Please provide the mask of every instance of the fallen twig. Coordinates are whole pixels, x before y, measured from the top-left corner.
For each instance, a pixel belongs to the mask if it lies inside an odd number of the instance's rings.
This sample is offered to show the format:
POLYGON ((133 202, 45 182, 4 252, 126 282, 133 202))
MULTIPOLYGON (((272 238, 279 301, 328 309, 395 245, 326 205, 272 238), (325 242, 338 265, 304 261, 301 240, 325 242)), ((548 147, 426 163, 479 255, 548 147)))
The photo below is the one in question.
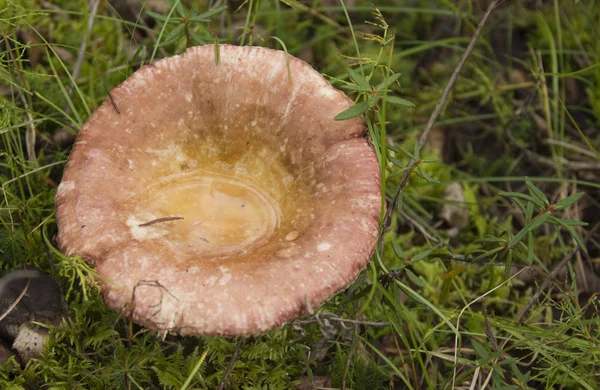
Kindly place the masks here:
MULTIPOLYGON (((140 227, 145 227, 153 225, 159 223, 173 221, 179 220, 183 220, 185 218, 181 217, 163 217, 165 218, 160 218, 141 224, 137 225, 140 227)), ((204 240, 206 240, 208 242, 205 238, 204 240)))
POLYGON ((231 359, 229 363, 225 373, 219 385, 218 390, 223 390, 224 387, 227 379, 231 372, 233 365, 233 364, 237 358, 242 342, 242 337, 239 337, 231 359))
POLYGON ((113 107, 117 113, 118 114, 120 114, 120 111, 113 98, 110 92, 106 86, 107 85, 103 85, 106 92, 113 107))
MULTIPOLYGON (((75 82, 79 76, 85 54, 85 50, 87 45, 87 37, 91 32, 93 27, 95 15, 97 14, 98 8, 101 0, 91 0, 89 6, 89 11, 87 23, 87 31, 84 35, 80 44, 78 54, 72 74, 72 78, 75 82)), ((72 91, 73 87, 71 84, 68 89, 69 95, 72 91)), ((70 107, 68 106, 64 108, 68 114, 70 107)))
POLYGON ((327 320, 341 323, 342 325, 349 324, 369 326, 378 327, 385 327, 390 325, 386 322, 377 322, 365 321, 349 319, 338 317, 334 315, 322 315, 316 314, 313 319, 303 320, 298 320, 294 322, 298 324, 305 325, 316 323, 321 323, 321 317, 324 317, 325 320, 327 320))
MULTIPOLYGON (((470 55, 489 17, 500 0, 493 0, 488 7, 459 62, 450 78, 423 131, 419 139, 419 149, 422 150, 428 139, 430 132, 442 109, 467 59, 470 55)), ((408 169, 404 171, 398 186, 386 212, 382 226, 381 233, 385 232, 391 221, 391 217, 396 206, 400 195, 405 187, 411 174, 413 169, 416 165, 417 161, 411 158, 407 164, 408 169)))

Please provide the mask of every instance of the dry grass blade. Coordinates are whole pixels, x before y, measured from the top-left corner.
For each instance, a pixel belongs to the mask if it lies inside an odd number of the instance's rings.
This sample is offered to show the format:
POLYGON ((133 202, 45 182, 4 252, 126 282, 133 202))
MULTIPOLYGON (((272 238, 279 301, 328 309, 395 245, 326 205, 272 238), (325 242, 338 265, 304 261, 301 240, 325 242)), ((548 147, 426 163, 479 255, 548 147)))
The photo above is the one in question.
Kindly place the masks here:
POLYGON ((22 299, 27 292, 28 290, 30 285, 31 279, 28 279, 26 286, 23 289, 17 298, 1 316, 0 314, 0 322, 15 308, 22 299))

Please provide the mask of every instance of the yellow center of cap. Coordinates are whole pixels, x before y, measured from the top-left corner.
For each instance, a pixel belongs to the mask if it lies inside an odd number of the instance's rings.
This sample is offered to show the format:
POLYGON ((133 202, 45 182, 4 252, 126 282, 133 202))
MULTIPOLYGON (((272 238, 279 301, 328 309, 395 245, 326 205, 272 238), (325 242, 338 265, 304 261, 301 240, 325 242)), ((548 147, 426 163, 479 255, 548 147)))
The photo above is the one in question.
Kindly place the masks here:
POLYGON ((237 177, 203 171, 174 175, 163 179, 136 199, 136 213, 128 221, 133 237, 141 240, 156 239, 163 241, 177 251, 182 251, 203 257, 217 257, 228 255, 245 253, 265 242, 273 233, 278 226, 281 212, 277 202, 258 187, 237 177))

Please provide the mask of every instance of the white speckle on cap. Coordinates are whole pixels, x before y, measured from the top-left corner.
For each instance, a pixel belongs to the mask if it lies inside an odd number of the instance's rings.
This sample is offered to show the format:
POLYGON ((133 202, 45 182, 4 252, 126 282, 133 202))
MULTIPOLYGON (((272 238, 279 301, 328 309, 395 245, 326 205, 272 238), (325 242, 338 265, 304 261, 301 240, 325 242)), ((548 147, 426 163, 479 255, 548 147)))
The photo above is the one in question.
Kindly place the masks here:
POLYGON ((157 218, 155 216, 145 215, 143 220, 135 216, 131 216, 127 219, 126 223, 130 228, 130 232, 134 239, 141 241, 150 239, 154 239, 163 236, 165 232, 164 229, 157 226, 153 226, 150 230, 147 226, 139 226, 150 221, 151 221, 157 218))
POLYGON ((232 276, 229 272, 229 271, 226 267, 220 266, 219 268, 223 275, 222 276, 218 283, 218 284, 222 286, 225 285, 231 280, 232 276))
POLYGON ((330 243, 326 242, 321 242, 317 247, 317 249, 319 252, 328 251, 332 246, 330 243))
POLYGON ((292 248, 285 248, 276 252, 276 254, 278 257, 287 258, 291 257, 293 254, 292 248))
POLYGON ((192 95, 191 93, 187 93, 185 96, 185 100, 188 102, 191 102, 192 100, 192 95))
POLYGON ((56 196, 59 196, 74 189, 75 187, 75 183, 71 181, 64 181, 62 182, 61 182, 58 188, 56 196))
POLYGON ((292 231, 286 235, 285 240, 288 241, 293 241, 298 238, 299 234, 299 232, 297 231, 292 231))
POLYGON ((216 276, 211 276, 206 279, 206 283, 211 287, 215 284, 217 280, 216 276))

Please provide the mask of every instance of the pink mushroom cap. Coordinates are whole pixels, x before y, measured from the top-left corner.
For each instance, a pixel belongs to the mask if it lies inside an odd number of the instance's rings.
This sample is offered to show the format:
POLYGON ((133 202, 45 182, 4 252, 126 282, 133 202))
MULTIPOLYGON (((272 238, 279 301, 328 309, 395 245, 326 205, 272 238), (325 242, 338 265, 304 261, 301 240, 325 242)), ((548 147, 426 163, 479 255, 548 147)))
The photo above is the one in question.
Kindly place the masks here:
POLYGON ((199 335, 248 335, 264 332, 298 318, 350 285, 369 261, 377 240, 381 200, 381 174, 375 151, 365 138, 362 118, 334 122, 334 117, 354 104, 305 62, 279 51, 256 47, 218 46, 218 62, 214 45, 189 48, 184 54, 164 59, 139 69, 115 89, 87 121, 77 137, 56 196, 59 248, 68 256, 80 256, 95 268, 101 277, 103 299, 111 307, 152 329, 199 335))

